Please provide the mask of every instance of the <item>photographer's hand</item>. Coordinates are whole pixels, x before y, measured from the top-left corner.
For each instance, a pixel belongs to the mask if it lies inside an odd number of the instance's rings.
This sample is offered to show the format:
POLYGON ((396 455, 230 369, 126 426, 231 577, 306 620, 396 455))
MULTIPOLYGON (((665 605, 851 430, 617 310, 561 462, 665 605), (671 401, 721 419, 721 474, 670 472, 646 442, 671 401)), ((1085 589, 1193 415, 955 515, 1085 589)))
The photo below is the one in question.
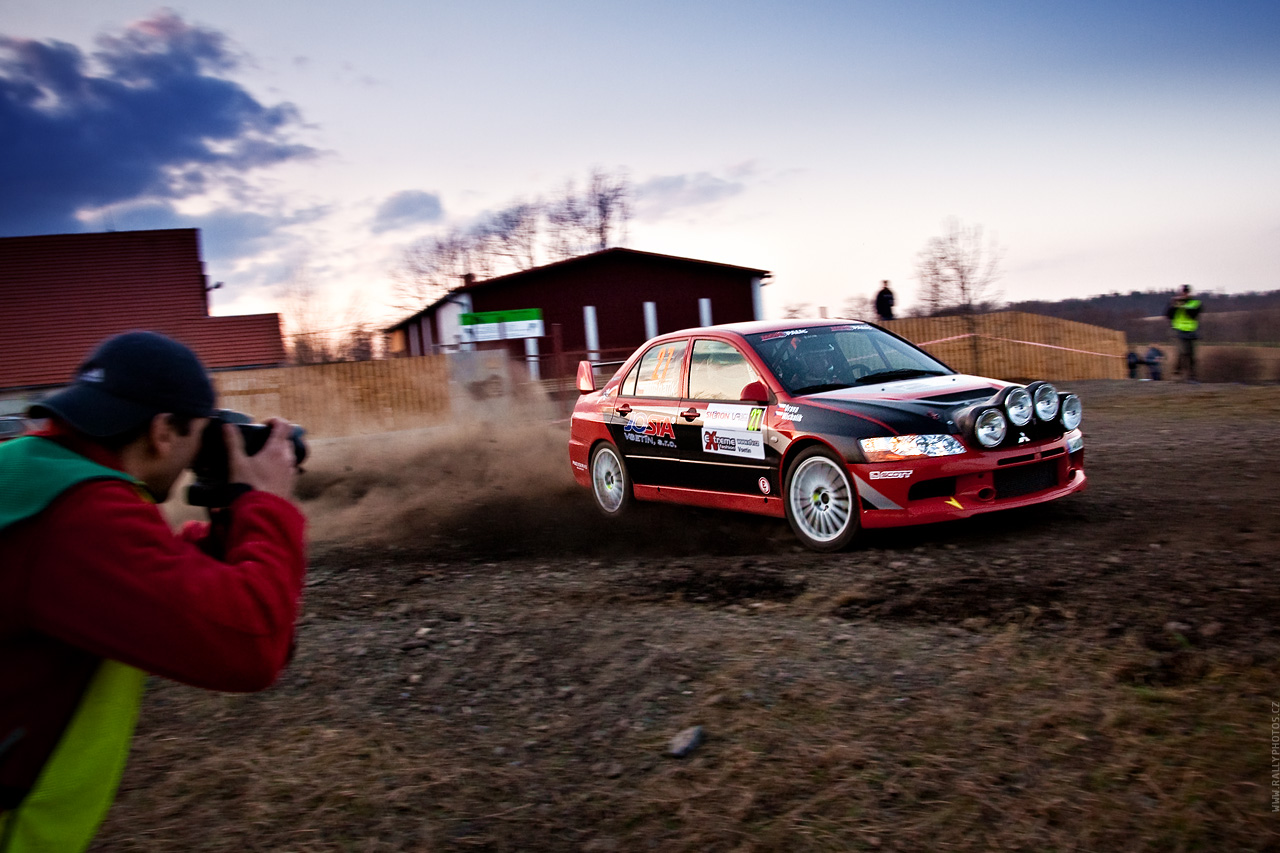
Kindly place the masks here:
POLYGON ((252 456, 245 456, 243 437, 236 426, 229 424, 222 426, 228 450, 230 481, 234 483, 244 483, 258 490, 273 493, 288 500, 292 499, 297 473, 297 464, 293 444, 290 439, 291 425, 283 419, 273 418, 265 422, 271 426, 271 434, 260 451, 252 456))

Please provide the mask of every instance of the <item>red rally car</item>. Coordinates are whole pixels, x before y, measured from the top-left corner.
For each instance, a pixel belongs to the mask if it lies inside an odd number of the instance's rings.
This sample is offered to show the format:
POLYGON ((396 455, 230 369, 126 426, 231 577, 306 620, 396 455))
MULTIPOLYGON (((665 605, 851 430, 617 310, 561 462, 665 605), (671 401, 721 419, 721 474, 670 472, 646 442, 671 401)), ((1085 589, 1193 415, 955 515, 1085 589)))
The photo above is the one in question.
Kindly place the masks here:
POLYGON ((645 343, 599 388, 591 361, 579 364, 578 387, 582 393, 572 416, 569 456, 576 481, 591 489, 601 512, 618 516, 635 500, 660 501, 786 517, 799 541, 816 551, 838 551, 861 529, 921 524, 1054 500, 1085 488, 1080 399, 1039 381, 1023 385, 957 373, 906 340, 872 324, 844 319, 745 323, 690 329, 659 336, 645 343))

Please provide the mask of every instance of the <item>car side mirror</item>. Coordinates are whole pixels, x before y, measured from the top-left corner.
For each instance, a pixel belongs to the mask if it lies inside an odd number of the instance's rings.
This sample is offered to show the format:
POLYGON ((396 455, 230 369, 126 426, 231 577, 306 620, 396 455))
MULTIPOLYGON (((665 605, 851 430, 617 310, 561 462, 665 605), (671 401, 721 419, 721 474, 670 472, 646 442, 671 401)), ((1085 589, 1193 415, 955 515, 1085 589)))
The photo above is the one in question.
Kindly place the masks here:
POLYGON ((763 382, 757 380, 745 385, 740 394, 739 400, 746 402, 768 403, 770 399, 770 394, 767 387, 763 382))
POLYGON ((594 368, 592 362, 584 360, 579 362, 577 371, 576 386, 580 393, 590 393, 596 390, 594 374, 594 368))

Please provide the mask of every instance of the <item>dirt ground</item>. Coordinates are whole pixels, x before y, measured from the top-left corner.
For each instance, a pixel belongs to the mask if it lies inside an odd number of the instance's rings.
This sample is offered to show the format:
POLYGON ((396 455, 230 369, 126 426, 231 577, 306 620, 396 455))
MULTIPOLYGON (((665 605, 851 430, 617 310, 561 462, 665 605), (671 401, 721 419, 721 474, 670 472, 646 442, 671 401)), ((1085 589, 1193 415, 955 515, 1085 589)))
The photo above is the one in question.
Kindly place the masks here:
POLYGON ((647 505, 616 524, 600 518, 570 475, 565 453, 567 425, 534 405, 491 411, 467 428, 317 445, 301 488, 314 533, 313 555, 295 661, 274 689, 250 697, 211 694, 154 679, 120 794, 94 851, 842 851, 849 850, 1204 851, 1280 849, 1273 733, 1280 718, 1280 565, 1275 544, 1280 528, 1280 387, 1089 381, 1070 386, 1084 399, 1088 490, 1056 504, 923 528, 866 534, 851 552, 819 556, 799 549, 783 520, 647 505), (672 739, 698 725, 704 738, 685 758, 669 755, 672 739))

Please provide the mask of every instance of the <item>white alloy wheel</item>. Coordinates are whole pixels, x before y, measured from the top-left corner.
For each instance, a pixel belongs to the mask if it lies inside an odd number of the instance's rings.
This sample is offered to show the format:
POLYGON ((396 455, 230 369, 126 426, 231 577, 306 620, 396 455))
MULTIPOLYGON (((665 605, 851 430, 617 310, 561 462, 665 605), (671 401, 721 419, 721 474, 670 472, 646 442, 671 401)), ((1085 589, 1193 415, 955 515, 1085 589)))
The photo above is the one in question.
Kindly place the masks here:
POLYGON ((824 448, 814 447, 801 453, 789 469, 786 478, 785 501, 786 514, 793 531, 805 546, 818 551, 838 551, 849 543, 858 529, 858 504, 847 467, 824 448))
POLYGON ((615 517, 621 514, 628 508, 631 498, 631 485, 623 462, 616 448, 610 444, 602 443, 593 451, 590 467, 593 494, 598 508, 606 516, 615 517))

